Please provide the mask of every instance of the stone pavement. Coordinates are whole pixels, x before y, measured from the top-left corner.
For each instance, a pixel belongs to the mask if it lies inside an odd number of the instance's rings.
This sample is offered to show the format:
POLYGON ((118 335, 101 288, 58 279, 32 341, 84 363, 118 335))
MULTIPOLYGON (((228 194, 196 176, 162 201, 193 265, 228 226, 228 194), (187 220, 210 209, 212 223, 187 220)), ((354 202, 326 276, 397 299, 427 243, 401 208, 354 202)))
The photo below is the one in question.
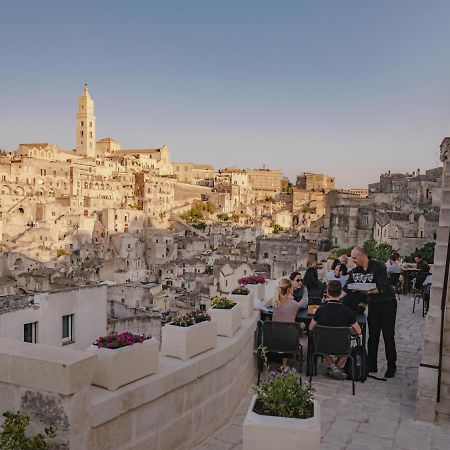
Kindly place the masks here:
MULTIPOLYGON (((320 401, 322 422, 322 450, 359 450, 382 449, 429 450, 450 450, 450 425, 438 425, 415 421, 415 401, 417 388, 418 368, 421 358, 424 320, 422 316, 421 305, 412 315, 412 300, 410 296, 402 296, 398 304, 396 335, 398 358, 398 369, 396 377, 387 381, 380 381, 369 378, 365 383, 356 383, 356 396, 351 396, 351 382, 334 380, 324 375, 324 366, 318 365, 318 376, 312 379, 316 398, 320 401)), ((230 422, 196 450, 242 450, 242 426, 252 393, 251 389, 230 422)), ((380 377, 385 374, 386 364, 384 357, 384 344, 381 339, 378 363, 380 377)))

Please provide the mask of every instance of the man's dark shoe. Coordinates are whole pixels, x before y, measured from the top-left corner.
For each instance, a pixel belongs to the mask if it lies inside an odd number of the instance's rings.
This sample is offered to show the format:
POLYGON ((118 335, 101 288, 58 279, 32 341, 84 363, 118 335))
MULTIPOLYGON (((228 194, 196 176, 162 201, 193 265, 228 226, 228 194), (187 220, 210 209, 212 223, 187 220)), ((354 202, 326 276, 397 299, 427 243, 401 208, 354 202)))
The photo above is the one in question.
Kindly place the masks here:
POLYGON ((395 365, 393 366, 388 366, 388 367, 385 373, 385 378, 393 378, 395 375, 396 371, 396 367, 395 365))

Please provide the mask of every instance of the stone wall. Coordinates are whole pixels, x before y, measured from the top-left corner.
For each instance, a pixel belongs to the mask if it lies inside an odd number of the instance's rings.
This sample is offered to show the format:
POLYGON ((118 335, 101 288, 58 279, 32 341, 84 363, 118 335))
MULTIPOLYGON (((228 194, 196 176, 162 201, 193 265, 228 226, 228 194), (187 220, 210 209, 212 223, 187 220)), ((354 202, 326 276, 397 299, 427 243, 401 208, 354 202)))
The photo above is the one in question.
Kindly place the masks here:
POLYGON ((256 380, 255 333, 260 311, 254 311, 251 318, 243 320, 241 327, 232 338, 218 337, 217 347, 186 361, 164 356, 160 357, 160 368, 158 373, 129 384, 115 391, 110 391, 90 385, 95 363, 95 354, 67 349, 0 339, 0 399, 1 411, 18 409, 32 418, 31 432, 42 431, 45 426, 54 425, 58 427, 57 442, 52 448, 78 450, 138 450, 187 450, 195 447, 229 421, 249 387, 256 380))
POLYGON ((425 322, 423 353, 422 361, 419 373, 416 414, 418 419, 428 421, 435 421, 450 422, 450 307, 449 295, 450 291, 448 284, 446 295, 447 301, 445 310, 441 312, 441 304, 443 292, 445 268, 450 222, 450 166, 448 161, 444 159, 444 170, 442 180, 442 200, 439 224, 437 234, 433 272, 433 282, 429 310, 425 322), (441 314, 444 314, 444 330, 442 368, 441 393, 440 402, 437 402, 439 351, 441 320, 441 314))

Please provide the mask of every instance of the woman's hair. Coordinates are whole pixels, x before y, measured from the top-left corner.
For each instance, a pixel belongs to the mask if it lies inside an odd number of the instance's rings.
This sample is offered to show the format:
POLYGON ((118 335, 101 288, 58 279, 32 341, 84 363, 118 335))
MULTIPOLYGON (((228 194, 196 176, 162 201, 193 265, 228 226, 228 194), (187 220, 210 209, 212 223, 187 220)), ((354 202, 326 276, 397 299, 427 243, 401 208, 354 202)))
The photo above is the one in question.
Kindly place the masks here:
POLYGON ((289 279, 292 281, 294 281, 297 276, 301 276, 299 277, 302 278, 301 273, 296 271, 295 271, 290 274, 289 279))
POLYGON ((331 270, 335 270, 336 266, 339 264, 341 264, 341 261, 338 259, 334 259, 331 267, 331 270))
POLYGON ((275 290, 274 297, 274 306, 278 307, 282 305, 285 301, 285 297, 289 288, 292 287, 292 281, 286 278, 282 278, 279 283, 279 284, 275 290))
POLYGON ((340 266, 339 264, 339 272, 343 275, 345 276, 348 275, 348 269, 346 265, 345 264, 341 264, 340 266))
POLYGON ((397 255, 399 254, 396 253, 394 253, 390 255, 389 259, 393 261, 397 261, 398 257, 397 255))
POLYGON ((312 267, 311 267, 307 269, 303 278, 303 285, 307 287, 308 289, 313 286, 321 286, 321 284, 318 278, 318 273, 316 268, 312 267))

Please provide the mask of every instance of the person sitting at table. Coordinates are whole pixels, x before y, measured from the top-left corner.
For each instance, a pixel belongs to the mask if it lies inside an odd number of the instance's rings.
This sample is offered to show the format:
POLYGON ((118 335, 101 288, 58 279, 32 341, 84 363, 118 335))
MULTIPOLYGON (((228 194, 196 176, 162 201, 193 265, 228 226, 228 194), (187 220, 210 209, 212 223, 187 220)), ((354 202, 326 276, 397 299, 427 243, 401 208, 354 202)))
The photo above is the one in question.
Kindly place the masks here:
POLYGON ((336 279, 335 274, 335 270, 337 266, 341 264, 341 261, 338 259, 334 259, 330 270, 326 271, 326 272, 322 280, 326 285, 329 281, 334 280, 336 279))
POLYGON ((306 308, 308 304, 308 291, 307 287, 303 285, 302 277, 300 272, 292 272, 289 278, 291 280, 293 288, 293 299, 299 303, 301 307, 306 308))
MULTIPOLYGON (((286 278, 282 278, 279 283, 279 284, 275 290, 273 301, 273 310, 272 321, 279 322, 295 322, 298 310, 300 309, 300 303, 294 300, 293 295, 293 286, 291 280, 286 278)), ((282 363, 283 367, 287 367, 288 358, 282 358, 282 363)))
POLYGON ((341 264, 336 266, 335 271, 335 278, 341 283, 342 287, 345 286, 349 276, 347 266, 343 264, 341 264))
MULTIPOLYGON (((337 280, 331 280, 327 286, 327 294, 328 302, 320 306, 314 315, 309 327, 310 331, 314 330, 316 325, 321 325, 331 327, 351 327, 356 334, 361 334, 361 328, 356 319, 354 314, 351 310, 341 303, 342 287, 341 283, 337 280)), ((348 377, 343 369, 346 363, 347 357, 339 356, 335 361, 331 355, 323 357, 328 365, 327 371, 327 375, 333 378, 344 380, 348 377)))
POLYGON ((307 287, 309 299, 310 300, 313 298, 318 299, 322 299, 324 294, 324 288, 323 284, 319 281, 317 269, 313 267, 309 267, 306 271, 303 280, 303 286, 307 287))
POLYGON ((417 270, 424 273, 429 273, 430 269, 430 266, 424 261, 422 256, 420 255, 419 255, 415 257, 416 267, 417 265, 417 270))
POLYGON ((400 274, 401 272, 401 267, 398 261, 398 253, 393 253, 389 258, 387 264, 386 262, 386 267, 388 275, 389 277, 390 275, 391 274, 400 274))

